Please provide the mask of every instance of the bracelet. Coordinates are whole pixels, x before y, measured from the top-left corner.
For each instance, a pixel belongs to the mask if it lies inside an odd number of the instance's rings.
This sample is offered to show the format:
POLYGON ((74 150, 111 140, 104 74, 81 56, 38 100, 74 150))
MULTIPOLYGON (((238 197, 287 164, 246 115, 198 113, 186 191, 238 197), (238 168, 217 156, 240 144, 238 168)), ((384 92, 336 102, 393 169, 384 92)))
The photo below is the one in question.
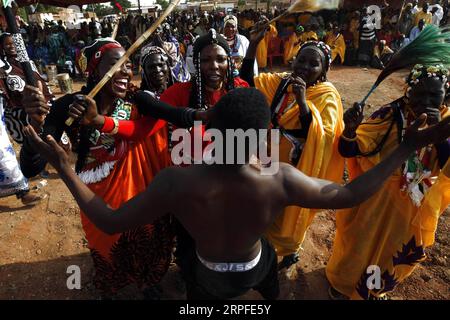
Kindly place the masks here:
POLYGON ((119 122, 116 118, 112 118, 114 123, 114 129, 108 134, 110 135, 114 135, 118 133, 119 129, 119 122))
POLYGON ((346 141, 350 142, 354 142, 357 141, 357 136, 356 136, 353 138, 349 138, 345 136, 342 134, 341 134, 340 138, 341 138, 346 141))
POLYGON ((112 123, 114 127, 108 132, 103 132, 107 135, 114 135, 118 133, 119 127, 119 121, 115 118, 109 117, 105 117, 105 124, 106 122, 106 118, 107 118, 111 119, 107 121, 113 122, 112 123))

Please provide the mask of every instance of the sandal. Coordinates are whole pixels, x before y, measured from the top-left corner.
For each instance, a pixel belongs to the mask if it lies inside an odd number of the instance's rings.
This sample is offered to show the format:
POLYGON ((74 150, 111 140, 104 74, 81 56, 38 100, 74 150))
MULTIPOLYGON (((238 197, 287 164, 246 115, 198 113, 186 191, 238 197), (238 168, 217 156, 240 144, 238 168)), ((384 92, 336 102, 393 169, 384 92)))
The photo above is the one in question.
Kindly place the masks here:
POLYGON ((287 269, 291 266, 295 264, 299 261, 299 254, 297 253, 289 255, 283 257, 282 261, 278 264, 278 271, 279 271, 285 268, 287 269))

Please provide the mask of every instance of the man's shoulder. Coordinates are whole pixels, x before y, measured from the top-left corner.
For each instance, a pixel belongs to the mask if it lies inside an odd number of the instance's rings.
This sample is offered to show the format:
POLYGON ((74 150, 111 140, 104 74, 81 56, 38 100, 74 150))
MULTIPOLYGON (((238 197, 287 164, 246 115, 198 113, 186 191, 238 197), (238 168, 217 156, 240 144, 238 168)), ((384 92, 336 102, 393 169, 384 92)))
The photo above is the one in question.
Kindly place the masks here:
MULTIPOLYGON (((287 178, 292 174, 292 170, 296 170, 296 168, 289 164, 281 162, 277 162, 278 170, 271 175, 271 177, 273 182, 282 186, 283 186, 287 178)), ((273 162, 271 166, 274 166, 273 162)))
POLYGON ((291 170, 295 170, 297 169, 290 164, 282 162, 280 162, 279 165, 279 170, 278 172, 279 176, 277 177, 284 177, 282 176, 289 173, 293 171, 291 170))

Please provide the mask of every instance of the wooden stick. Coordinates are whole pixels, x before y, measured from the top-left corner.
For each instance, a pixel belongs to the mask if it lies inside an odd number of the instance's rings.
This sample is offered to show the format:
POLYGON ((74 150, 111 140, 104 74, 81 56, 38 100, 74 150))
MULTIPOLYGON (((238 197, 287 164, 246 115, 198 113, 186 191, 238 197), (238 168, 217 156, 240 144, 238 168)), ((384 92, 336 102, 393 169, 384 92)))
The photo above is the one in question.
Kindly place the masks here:
POLYGON ((402 7, 398 18, 397 25, 397 31, 399 31, 400 27, 400 21, 403 15, 403 13, 405 8, 405 4, 406 0, 403 0, 402 7))
POLYGON ((118 32, 119 24, 119 20, 114 27, 112 35, 113 40, 114 38, 115 40, 118 32))
POLYGON ((275 22, 291 14, 292 13, 287 10, 285 12, 279 15, 268 22, 267 24, 270 25, 275 22))
MULTIPOLYGON (((331 2, 330 0, 326 1, 308 0, 296 0, 285 12, 271 20, 270 20, 268 24, 271 24, 289 15, 294 13, 305 12, 316 12, 323 9, 332 9, 336 3, 336 1, 331 2)), ((341 1, 337 1, 338 7, 341 1)))
MULTIPOLYGON (((102 79, 91 91, 88 95, 90 98, 94 98, 96 95, 103 87, 113 76, 117 71, 142 44, 148 39, 157 28, 173 10, 177 6, 181 0, 175 0, 171 2, 164 12, 152 26, 143 34, 139 37, 116 64, 108 71, 102 79)), ((74 120, 71 116, 65 122, 67 126, 71 126, 74 120)))

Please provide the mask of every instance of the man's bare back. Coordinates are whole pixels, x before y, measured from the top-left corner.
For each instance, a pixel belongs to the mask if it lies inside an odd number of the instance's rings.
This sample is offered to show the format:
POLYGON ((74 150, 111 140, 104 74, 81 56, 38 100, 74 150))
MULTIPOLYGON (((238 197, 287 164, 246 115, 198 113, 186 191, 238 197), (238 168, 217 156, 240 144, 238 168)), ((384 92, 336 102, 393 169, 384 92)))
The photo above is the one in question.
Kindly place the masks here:
POLYGON ((173 205, 173 213, 195 240, 198 253, 207 260, 214 262, 242 262, 249 261, 256 257, 260 250, 260 244, 259 239, 273 221, 276 215, 282 212, 286 202, 286 194, 280 183, 282 172, 272 176, 263 176, 257 168, 249 165, 235 166, 222 166, 195 165, 187 168, 168 168, 176 178, 176 184, 172 186, 171 196, 173 205))

